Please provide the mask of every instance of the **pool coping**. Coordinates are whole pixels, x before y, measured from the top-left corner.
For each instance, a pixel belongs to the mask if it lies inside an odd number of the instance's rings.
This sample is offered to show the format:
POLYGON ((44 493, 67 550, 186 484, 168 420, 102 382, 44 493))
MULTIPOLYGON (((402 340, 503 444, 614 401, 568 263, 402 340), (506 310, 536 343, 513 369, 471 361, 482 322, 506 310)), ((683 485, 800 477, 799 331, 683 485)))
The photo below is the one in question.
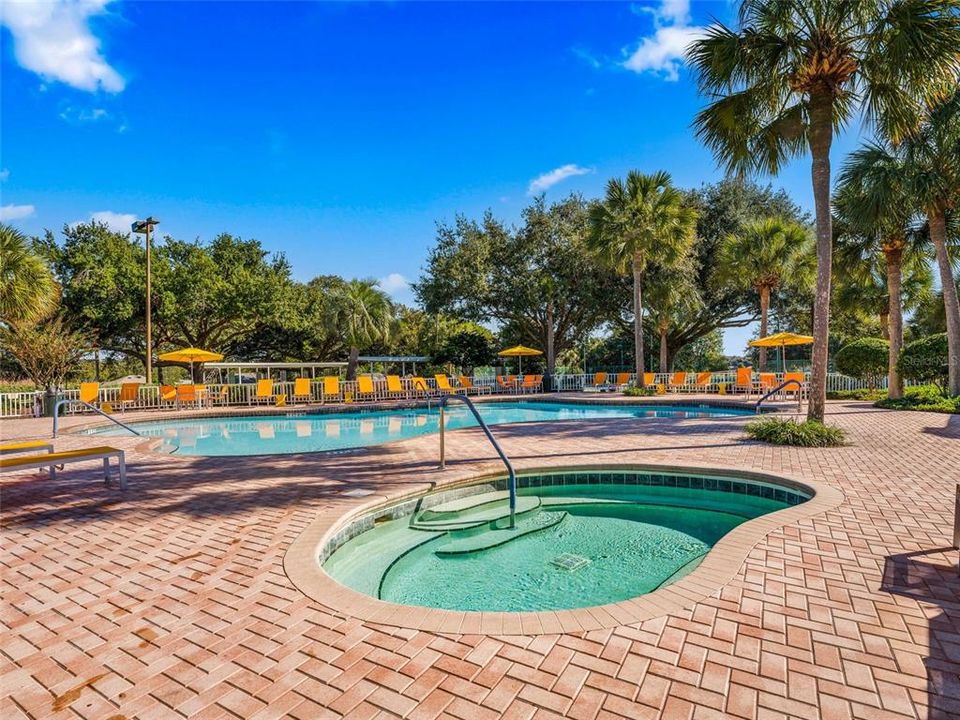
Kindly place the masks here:
MULTIPOLYGON (((284 571, 292 583, 308 597, 341 615, 389 626, 454 634, 535 635, 607 629, 637 623, 684 610, 720 591, 738 575, 750 551, 769 533, 836 508, 844 502, 843 492, 830 485, 784 474, 774 474, 721 466, 626 463, 547 466, 520 469, 523 474, 604 471, 630 471, 660 473, 683 473, 730 476, 740 479, 800 486, 812 495, 808 501, 748 520, 724 535, 711 549, 697 568, 676 582, 646 594, 615 603, 574 609, 531 612, 502 612, 456 611, 404 605, 379 600, 341 584, 325 572, 318 561, 322 550, 333 535, 358 517, 426 493, 423 489, 373 495, 345 509, 341 506, 320 513, 289 546, 283 558, 284 571)), ((451 489, 501 477, 502 469, 436 485, 432 491, 451 489)))

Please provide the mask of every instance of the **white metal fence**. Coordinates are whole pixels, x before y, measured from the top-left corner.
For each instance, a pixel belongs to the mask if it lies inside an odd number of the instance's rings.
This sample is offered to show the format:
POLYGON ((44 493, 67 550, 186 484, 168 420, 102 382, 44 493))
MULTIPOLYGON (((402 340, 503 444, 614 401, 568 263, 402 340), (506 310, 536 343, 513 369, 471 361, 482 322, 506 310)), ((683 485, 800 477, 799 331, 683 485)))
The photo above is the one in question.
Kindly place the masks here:
MULTIPOLYGON (((427 389, 415 387, 412 378, 403 378, 400 392, 390 392, 384 381, 374 381, 372 393, 363 393, 356 381, 340 381, 338 394, 325 394, 322 377, 310 383, 310 397, 294 397, 294 381, 275 382, 270 396, 257 397, 257 384, 248 383, 199 386, 198 400, 190 401, 162 398, 159 385, 140 386, 135 400, 120 405, 120 387, 100 386, 97 403, 109 403, 117 410, 171 409, 184 405, 201 405, 205 407, 274 405, 278 395, 284 395, 289 402, 329 403, 334 402, 422 398, 437 391, 437 382, 432 378, 425 379, 427 389)), ((44 393, 39 391, 0 394, 0 417, 23 417, 43 413, 44 393)), ((559 374, 553 377, 553 388, 560 391, 579 391, 595 383, 596 374, 559 374)), ((828 393, 868 388, 867 382, 836 373, 829 373, 827 380, 828 393)), ((507 391, 492 377, 473 377, 472 382, 477 391, 488 392, 507 391)), ((722 383, 732 384, 735 380, 735 372, 713 372, 711 379, 712 386, 722 383)), ((655 372, 653 383, 669 386, 673 378, 671 374, 655 372)), ((58 394, 59 398, 79 400, 79 389, 66 389, 58 394)), ((79 405, 66 405, 63 409, 64 414, 84 413, 86 409, 79 405)), ((697 373, 686 373, 686 384, 692 384, 697 373)), ((605 381, 612 384, 618 377, 611 372, 605 381)), ((888 381, 884 377, 878 384, 878 388, 886 388, 888 381)), ((628 382, 634 383, 636 374, 628 374, 628 382)), ((458 383, 451 377, 451 383, 457 390, 458 383)), ((782 380, 782 374, 775 373, 778 382, 782 380)))

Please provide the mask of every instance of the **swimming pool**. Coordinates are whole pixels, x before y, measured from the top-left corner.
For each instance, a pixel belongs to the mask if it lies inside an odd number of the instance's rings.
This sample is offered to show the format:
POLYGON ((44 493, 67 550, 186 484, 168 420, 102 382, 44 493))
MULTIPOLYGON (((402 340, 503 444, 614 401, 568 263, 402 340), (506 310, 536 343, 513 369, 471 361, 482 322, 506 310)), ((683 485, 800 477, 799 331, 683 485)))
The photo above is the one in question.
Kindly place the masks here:
MULTIPOLYGON (((191 418, 130 424, 143 435, 163 439, 163 450, 184 455, 221 456, 298 453, 349 449, 377 445, 437 432, 439 422, 437 409, 416 408, 321 414, 201 418, 191 418)), ((751 410, 704 405, 662 405, 586 404, 543 402, 506 401, 478 403, 479 412, 488 424, 539 422, 619 418, 687 418, 718 417, 753 414, 751 410)), ((464 406, 449 406, 446 411, 446 428, 453 429, 475 426, 476 422, 464 406)), ((123 428, 111 426, 87 431, 92 434, 113 436, 128 434, 123 428)))
POLYGON ((322 550, 318 561, 332 578, 357 591, 387 602, 452 610, 483 611, 536 611, 569 609, 618 602, 668 586, 695 570, 718 541, 737 526, 757 517, 808 501, 810 493, 800 488, 732 477, 664 473, 600 471, 549 473, 520 476, 516 528, 507 528, 508 509, 502 480, 430 495, 355 520, 338 532, 322 550))

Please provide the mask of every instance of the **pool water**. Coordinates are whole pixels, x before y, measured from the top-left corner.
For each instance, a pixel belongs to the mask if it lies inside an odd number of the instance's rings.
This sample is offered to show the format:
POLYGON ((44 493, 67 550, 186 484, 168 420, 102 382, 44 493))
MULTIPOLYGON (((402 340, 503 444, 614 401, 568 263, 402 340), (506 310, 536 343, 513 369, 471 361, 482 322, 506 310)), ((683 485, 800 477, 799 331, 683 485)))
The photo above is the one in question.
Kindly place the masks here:
POLYGON ((792 501, 753 494, 691 488, 601 484, 558 485, 521 489, 516 531, 506 531, 506 500, 469 507, 453 514, 416 511, 411 515, 381 521, 336 548, 323 563, 324 570, 340 583, 379 599, 402 604, 471 611, 531 611, 567 609, 616 602, 654 591, 694 570, 718 540, 746 520, 804 501, 792 495, 792 501), (494 522, 444 531, 441 523, 469 520, 472 512, 474 518, 498 517, 494 522))
MULTIPOLYGON (((349 449, 376 445, 438 432, 438 411, 434 409, 403 409, 345 413, 181 419, 131 424, 143 436, 164 438, 164 450, 185 455, 219 456, 298 453, 349 449)), ((509 401, 476 404, 482 417, 489 424, 620 418, 694 418, 754 414, 745 409, 698 406, 609 405, 509 401)), ((476 422, 465 407, 458 405, 446 409, 446 428, 453 429, 475 426, 476 422)), ((100 435, 126 435, 127 430, 112 426, 88 431, 100 435)))

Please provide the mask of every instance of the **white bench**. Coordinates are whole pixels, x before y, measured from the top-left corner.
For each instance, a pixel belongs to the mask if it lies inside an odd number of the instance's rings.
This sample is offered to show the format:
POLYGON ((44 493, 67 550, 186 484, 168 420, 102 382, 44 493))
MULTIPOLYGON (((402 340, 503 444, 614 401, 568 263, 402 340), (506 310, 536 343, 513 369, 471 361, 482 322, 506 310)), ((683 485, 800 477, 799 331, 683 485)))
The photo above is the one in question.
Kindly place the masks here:
POLYGON ((96 460, 102 460, 105 482, 110 485, 110 458, 116 458, 118 467, 120 482, 120 488, 125 490, 127 486, 124 451, 106 446, 95 447, 61 452, 52 452, 41 455, 31 455, 11 457, 0 457, 0 472, 10 472, 49 467, 51 479, 56 477, 56 465, 64 465, 68 463, 96 460))

